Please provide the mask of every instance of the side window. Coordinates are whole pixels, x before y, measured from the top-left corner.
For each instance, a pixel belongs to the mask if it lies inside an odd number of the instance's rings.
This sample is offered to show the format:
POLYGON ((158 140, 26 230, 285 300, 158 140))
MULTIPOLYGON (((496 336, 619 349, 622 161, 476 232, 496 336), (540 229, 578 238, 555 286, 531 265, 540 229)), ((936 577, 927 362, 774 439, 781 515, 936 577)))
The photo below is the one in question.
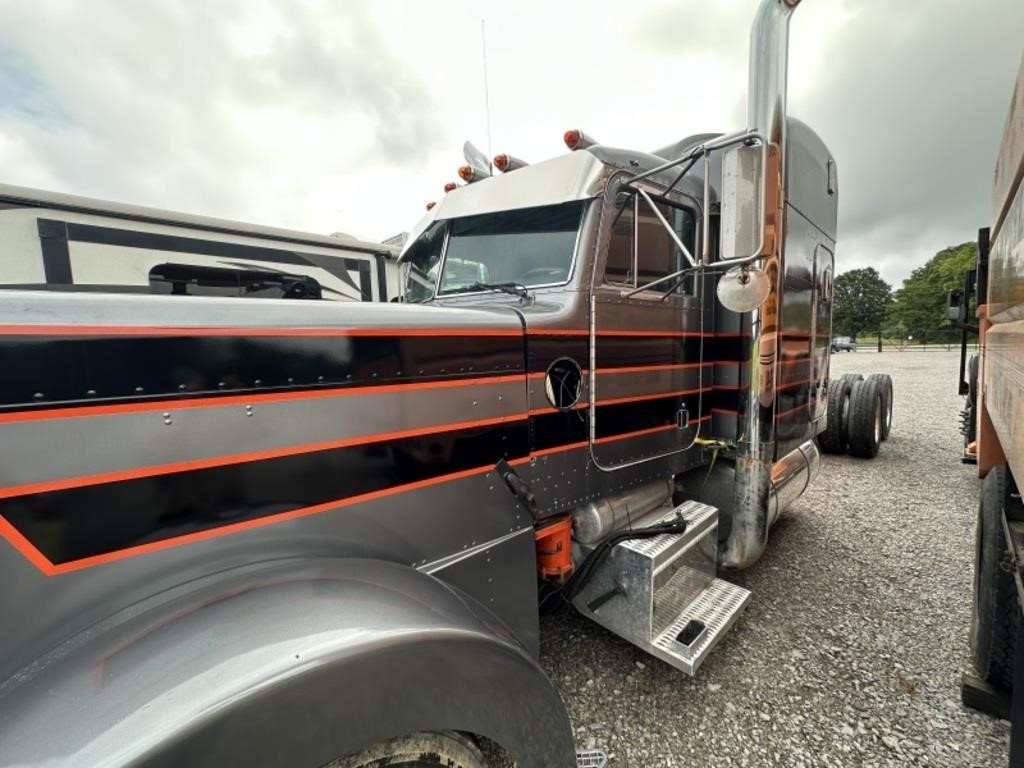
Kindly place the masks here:
MULTIPOLYGON (((612 231, 605 277, 606 281, 638 287, 684 269, 689 263, 671 235, 646 201, 633 196, 618 217, 612 231)), ((656 201, 658 210, 690 253, 694 254, 696 235, 696 218, 691 210, 656 201)), ((689 275, 673 288, 674 281, 667 281, 651 289, 660 292, 671 290, 677 294, 693 293, 694 277, 689 275)))
POLYGON ((447 222, 435 222, 411 247, 406 260, 409 265, 408 277, 403 301, 410 302, 418 302, 427 300, 433 297, 437 278, 437 272, 444 243, 447 222))
POLYGON ((305 275, 295 275, 282 273, 167 263, 153 267, 149 274, 150 292, 155 294, 201 296, 217 296, 258 298, 322 299, 321 285, 313 278, 305 275))
POLYGON ((635 242, 634 223, 634 209, 636 202, 636 195, 631 195, 623 201, 622 205, 617 211, 612 228, 605 274, 605 282, 629 285, 635 285, 634 278, 634 246, 635 242))

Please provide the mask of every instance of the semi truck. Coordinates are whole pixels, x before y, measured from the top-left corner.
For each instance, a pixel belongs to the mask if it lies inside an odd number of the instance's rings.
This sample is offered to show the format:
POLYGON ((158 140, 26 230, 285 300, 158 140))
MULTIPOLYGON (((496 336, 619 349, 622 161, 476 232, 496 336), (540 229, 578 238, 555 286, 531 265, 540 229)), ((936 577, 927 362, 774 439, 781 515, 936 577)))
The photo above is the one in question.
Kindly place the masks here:
POLYGON ((343 233, 327 236, 7 185, 0 183, 0 289, 142 293, 181 296, 210 296, 368 301, 387 301, 402 294, 404 281, 396 247, 359 240, 343 233))
POLYGON ((963 324, 969 307, 975 310, 980 355, 968 362, 964 343, 961 358, 961 394, 968 396, 963 418, 966 435, 965 458, 975 464, 981 483, 977 522, 972 622, 970 632, 973 669, 963 678, 962 697, 968 705, 1012 719, 1010 766, 1024 765, 1024 638, 1021 634, 1021 606, 1024 602, 1024 505, 1021 501, 1020 484, 1024 472, 1024 240, 1024 63, 1022 59, 995 167, 990 225, 979 232, 978 263, 966 281, 965 289, 949 294, 950 318, 963 324))
POLYGON ((726 574, 755 564, 767 549, 771 526, 814 480, 820 465, 817 440, 872 456, 888 427, 886 379, 830 380, 829 364, 838 182, 835 159, 810 127, 785 115, 788 25, 799 0, 761 0, 751 33, 748 125, 734 133, 691 136, 654 152, 614 149, 569 132, 570 153, 454 189, 434 206, 401 253, 410 277, 401 302, 363 303, 17 290, 0 292, 0 616, 0 765, 142 765, 485 766, 481 743, 497 745, 523 768, 602 764, 602 754, 575 750, 571 724, 559 694, 538 663, 541 606, 569 606, 685 674, 694 674, 752 597, 726 574))

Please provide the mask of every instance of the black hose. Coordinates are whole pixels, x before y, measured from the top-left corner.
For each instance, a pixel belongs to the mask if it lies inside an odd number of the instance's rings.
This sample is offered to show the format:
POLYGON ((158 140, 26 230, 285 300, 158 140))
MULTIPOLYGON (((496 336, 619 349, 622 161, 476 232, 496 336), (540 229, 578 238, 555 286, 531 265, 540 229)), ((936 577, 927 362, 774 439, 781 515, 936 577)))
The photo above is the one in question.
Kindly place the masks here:
POLYGON ((561 597, 564 603, 570 603, 589 582, 597 568, 614 546, 626 540, 651 538, 662 535, 671 534, 679 535, 687 530, 687 521, 679 516, 672 521, 659 523, 645 528, 625 530, 611 535, 599 544, 564 583, 561 588, 543 595, 539 601, 539 610, 544 611, 555 596, 561 597))

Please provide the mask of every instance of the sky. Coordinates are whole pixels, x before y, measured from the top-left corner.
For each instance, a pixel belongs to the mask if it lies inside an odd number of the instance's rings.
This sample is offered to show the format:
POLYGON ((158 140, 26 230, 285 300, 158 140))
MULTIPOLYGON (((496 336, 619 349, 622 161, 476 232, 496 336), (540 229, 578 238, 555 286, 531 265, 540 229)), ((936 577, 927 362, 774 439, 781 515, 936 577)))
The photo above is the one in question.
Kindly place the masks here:
MULTIPOLYGON (((538 161, 563 153, 562 132, 578 127, 605 144, 649 151, 695 133, 744 128, 749 29, 758 0, 641 0, 575 3, 481 0, 88 0, 0 0, 0 182, 321 233, 342 232, 377 241, 411 228, 462 162, 461 147, 467 138, 483 149, 538 161)), ((873 266, 895 286, 942 247, 970 240, 991 219, 991 184, 995 159, 1024 45, 1024 0, 803 0, 792 21, 788 111, 818 131, 838 161, 840 210, 837 271, 873 266)))

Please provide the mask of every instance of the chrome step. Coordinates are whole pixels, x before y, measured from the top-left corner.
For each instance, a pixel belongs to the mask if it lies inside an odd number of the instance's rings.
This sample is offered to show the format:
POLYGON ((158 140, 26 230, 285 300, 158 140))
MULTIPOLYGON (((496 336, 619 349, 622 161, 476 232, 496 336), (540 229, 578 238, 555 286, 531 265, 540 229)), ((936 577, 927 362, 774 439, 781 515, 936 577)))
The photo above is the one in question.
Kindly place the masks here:
POLYGON ((748 590, 717 578, 717 508, 693 501, 688 501, 657 516, 656 522, 668 522, 681 516, 688 522, 683 534, 667 534, 646 539, 629 539, 614 546, 573 601, 575 606, 583 614, 653 655, 686 672, 692 676, 711 650, 734 623, 749 601, 750 594, 748 590))
POLYGON ((576 750, 576 762, 577 768, 604 768, 607 764, 607 757, 604 751, 597 749, 590 749, 586 750, 576 750))

